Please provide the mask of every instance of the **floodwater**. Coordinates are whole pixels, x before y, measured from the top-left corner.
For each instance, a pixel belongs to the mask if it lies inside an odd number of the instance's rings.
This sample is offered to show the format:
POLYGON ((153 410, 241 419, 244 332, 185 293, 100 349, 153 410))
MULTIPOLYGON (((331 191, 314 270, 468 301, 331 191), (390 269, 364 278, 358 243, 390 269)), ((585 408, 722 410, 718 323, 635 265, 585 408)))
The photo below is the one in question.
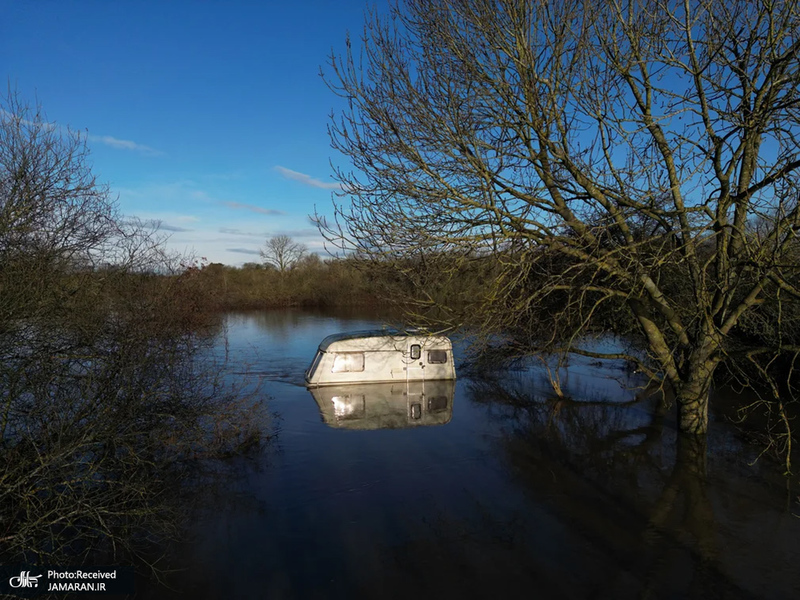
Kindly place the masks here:
POLYGON ((674 412, 636 388, 638 381, 623 369, 575 361, 561 384, 573 400, 553 400, 542 369, 534 365, 488 381, 460 376, 456 383, 380 387, 340 393, 335 404, 330 393, 313 394, 302 386, 304 372, 322 338, 333 332, 380 327, 380 320, 298 311, 274 311, 227 315, 225 351, 235 372, 260 379, 279 427, 277 438, 255 456, 234 458, 224 465, 225 486, 215 489, 191 523, 191 539, 172 560, 169 586, 145 591, 148 598, 549 598, 800 598, 800 526, 797 477, 784 478, 779 467, 764 458, 753 464, 760 448, 748 446, 724 419, 713 412, 707 447, 676 435, 674 412))

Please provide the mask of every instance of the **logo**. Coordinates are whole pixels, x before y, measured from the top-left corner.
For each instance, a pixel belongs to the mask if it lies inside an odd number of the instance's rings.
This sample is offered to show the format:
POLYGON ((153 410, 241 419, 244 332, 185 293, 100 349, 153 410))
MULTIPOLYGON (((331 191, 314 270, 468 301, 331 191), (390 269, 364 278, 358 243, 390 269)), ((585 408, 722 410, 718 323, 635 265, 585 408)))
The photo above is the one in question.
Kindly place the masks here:
POLYGON ((25 588, 38 587, 38 579, 43 575, 31 576, 29 571, 22 571, 19 576, 12 577, 9 579, 9 583, 12 588, 25 588))

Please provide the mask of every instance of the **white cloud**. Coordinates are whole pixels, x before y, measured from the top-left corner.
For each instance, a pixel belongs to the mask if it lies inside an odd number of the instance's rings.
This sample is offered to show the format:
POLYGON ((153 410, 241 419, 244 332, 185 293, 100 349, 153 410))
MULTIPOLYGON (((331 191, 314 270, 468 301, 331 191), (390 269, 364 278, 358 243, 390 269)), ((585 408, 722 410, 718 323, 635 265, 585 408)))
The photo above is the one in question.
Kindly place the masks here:
POLYGON ((140 225, 144 227, 158 231, 179 232, 189 232, 194 231, 191 229, 172 225, 165 223, 162 219, 156 218, 143 217, 136 215, 127 218, 124 222, 133 225, 140 225))
POLYGON ((106 135, 99 135, 89 134, 87 139, 91 142, 94 142, 106 145, 112 148, 135 151, 150 155, 160 155, 164 153, 145 145, 133 141, 116 138, 106 135))
POLYGON ((265 233, 246 231, 236 228, 222 227, 217 230, 221 233, 240 236, 251 237, 264 238, 269 235, 265 233))
POLYGON ((3 119, 18 125, 22 125, 28 128, 39 129, 43 129, 49 131, 56 129, 62 129, 55 123, 39 120, 33 120, 22 118, 20 114, 10 112, 4 109, 0 108, 0 115, 3 119))
POLYGON ((277 232, 271 235, 285 235, 292 238, 319 238, 320 236, 318 229, 304 228, 305 229, 286 230, 282 230, 277 232))
POLYGON ((58 129, 62 134, 75 135, 86 138, 90 142, 100 143, 116 149, 130 150, 152 155, 160 155, 164 153, 148 146, 129 140, 121 139, 106 135, 85 134, 80 131, 73 130, 68 126, 63 126, 56 123, 45 121, 32 121, 28 119, 21 118, 3 109, 0 109, 0 115, 7 119, 12 119, 19 118, 19 122, 28 127, 32 127, 41 128, 47 130, 53 130, 58 129))
POLYGON ((299 172, 280 166, 274 166, 275 170, 279 172, 284 177, 291 180, 297 181, 305 185, 328 190, 341 190, 342 186, 338 183, 334 182, 325 182, 303 173, 299 172))
POLYGON ((195 200, 200 200, 206 202, 217 202, 217 200, 213 199, 208 193, 202 190, 193 190, 188 193, 190 197, 195 200))
POLYGON ((166 231, 175 232, 188 232, 193 231, 192 229, 184 228, 176 226, 170 225, 162 222, 157 224, 157 229, 166 231))
POLYGON ((320 237, 318 230, 309 228, 304 229, 286 230, 282 230, 271 232, 260 231, 260 232, 238 228, 226 227, 220 227, 217 231, 224 234, 248 237, 262 238, 264 239, 279 235, 285 235, 291 238, 315 239, 320 237))
POLYGON ((272 209, 267 209, 265 208, 243 203, 230 201, 224 201, 220 204, 236 210, 245 210, 261 214, 270 215, 286 215, 287 213, 283 211, 272 209))

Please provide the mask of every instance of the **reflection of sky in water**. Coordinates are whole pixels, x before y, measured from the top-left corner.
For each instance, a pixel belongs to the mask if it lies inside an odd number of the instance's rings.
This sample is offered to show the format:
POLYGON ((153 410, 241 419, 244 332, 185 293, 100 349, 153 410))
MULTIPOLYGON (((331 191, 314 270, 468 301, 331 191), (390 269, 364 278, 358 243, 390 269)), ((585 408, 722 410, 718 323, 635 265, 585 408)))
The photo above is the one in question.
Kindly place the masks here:
MULTIPOLYGON (((326 425, 324 410, 300 383, 320 341, 332 332, 380 327, 379 319, 349 319, 295 310, 229 315, 227 320, 229 356, 262 377, 263 391, 271 396, 271 408, 280 414, 280 435, 258 460, 241 458, 230 463, 232 488, 221 491, 195 521, 196 540, 184 551, 185 571, 174 579, 193 598, 285 598, 532 597, 670 597, 781 598, 800 597, 800 521, 795 489, 767 461, 748 466, 758 449, 743 447, 740 437, 713 414, 708 455, 677 442, 674 409, 661 409, 654 398, 634 402, 641 381, 622 368, 602 368, 583 358, 572 362, 561 383, 576 402, 554 399, 542 367, 534 362, 495 381, 459 379, 442 426, 408 428, 407 404, 401 403, 388 428, 354 430, 326 425)), ((370 412, 365 393, 331 393, 329 418, 351 423, 370 412)))
MULTIPOLYGON (((241 370, 271 380, 278 380, 300 385, 304 384, 303 374, 315 355, 316 349, 324 337, 333 333, 356 329, 378 329, 384 324, 379 320, 342 319, 309 312, 289 310, 285 311, 257 311, 245 313, 231 313, 226 317, 227 351, 241 370)), ((218 347, 217 352, 222 352, 226 348, 218 347)))

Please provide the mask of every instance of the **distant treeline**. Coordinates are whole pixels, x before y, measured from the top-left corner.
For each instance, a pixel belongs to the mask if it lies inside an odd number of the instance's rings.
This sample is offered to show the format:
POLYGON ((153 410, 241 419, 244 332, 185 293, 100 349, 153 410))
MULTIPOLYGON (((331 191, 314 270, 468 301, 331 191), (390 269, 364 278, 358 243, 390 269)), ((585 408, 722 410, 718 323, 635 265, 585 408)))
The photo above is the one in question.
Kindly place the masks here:
POLYGON ((196 291, 209 306, 219 310, 258 309, 298 306, 315 307, 373 304, 380 302, 370 272, 353 260, 321 259, 316 255, 309 255, 282 272, 268 265, 257 263, 248 263, 241 267, 232 267, 217 263, 191 267, 187 274, 192 279, 196 291))
POLYGON ((305 256, 283 271, 263 263, 247 263, 238 268, 216 263, 194 265, 180 276, 185 280, 190 280, 199 302, 219 310, 262 309, 288 307, 320 307, 376 305, 401 307, 415 311, 427 309, 446 310, 455 306, 463 307, 484 301, 489 287, 487 283, 496 261, 488 257, 468 262, 455 260, 445 254, 430 255, 423 261, 408 259, 365 260, 354 257, 321 259, 317 254, 305 256))
POLYGON ((261 309, 289 307, 324 307, 387 304, 397 300, 386 290, 400 286, 400 278, 389 275, 390 271, 353 258, 323 260, 318 255, 309 255, 282 272, 268 264, 248 263, 239 268, 216 263, 190 267, 182 277, 190 279, 200 301, 209 307, 220 310, 261 309))

